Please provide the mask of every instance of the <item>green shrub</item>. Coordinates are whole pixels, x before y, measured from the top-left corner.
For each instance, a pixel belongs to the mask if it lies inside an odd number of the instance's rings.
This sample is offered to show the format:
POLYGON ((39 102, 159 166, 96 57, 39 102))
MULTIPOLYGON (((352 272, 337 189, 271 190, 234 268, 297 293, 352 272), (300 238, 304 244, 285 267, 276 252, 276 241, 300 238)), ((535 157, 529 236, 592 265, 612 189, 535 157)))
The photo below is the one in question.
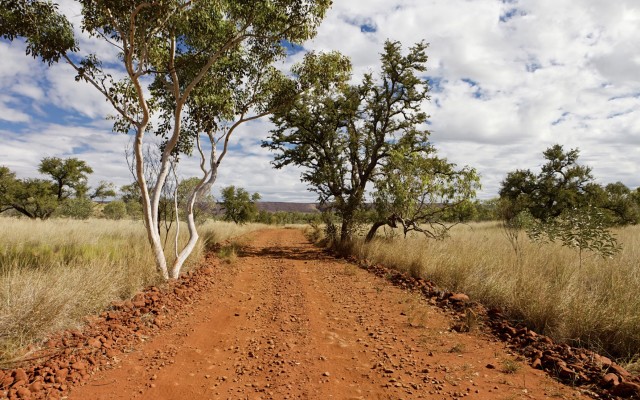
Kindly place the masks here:
POLYGON ((104 206, 103 212, 104 216, 108 219, 115 220, 119 220, 125 218, 127 215, 127 207, 125 203, 121 200, 117 200, 109 203, 104 206))

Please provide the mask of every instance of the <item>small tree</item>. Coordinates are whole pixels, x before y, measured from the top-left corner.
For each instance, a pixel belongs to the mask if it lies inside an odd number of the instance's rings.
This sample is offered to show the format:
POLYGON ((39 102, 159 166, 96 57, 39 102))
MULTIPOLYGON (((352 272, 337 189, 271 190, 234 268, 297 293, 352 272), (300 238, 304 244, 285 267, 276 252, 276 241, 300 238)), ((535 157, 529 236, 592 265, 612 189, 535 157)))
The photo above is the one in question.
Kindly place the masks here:
POLYGON ((93 192, 88 197, 94 200, 97 199, 103 201, 108 197, 115 197, 116 195, 115 185, 113 183, 105 181, 100 181, 97 187, 93 189, 93 192))
POLYGON ((229 186, 221 190, 222 200, 221 205, 224 210, 224 219, 228 221, 232 221, 238 224, 243 224, 252 220, 258 214, 257 203, 260 199, 260 195, 257 193, 250 195, 244 188, 237 188, 234 186, 229 186))
MULTIPOLYGON (((501 200, 501 208, 505 229, 518 256, 517 238, 522 228, 526 229, 530 238, 537 241, 559 241, 565 246, 578 249, 580 266, 582 265, 583 251, 588 250, 594 251, 605 257, 614 255, 620 249, 614 236, 609 232, 603 208, 598 208, 606 203, 606 191, 592 181, 591 168, 577 164, 579 152, 576 148, 565 153, 561 145, 554 145, 543 153, 547 163, 543 165, 540 173, 536 176, 529 170, 518 170, 508 174, 502 185, 500 192, 501 200)), ((609 188, 613 193, 622 192, 618 186, 614 186, 609 188)))
POLYGON ((560 241, 562 245, 570 248, 577 249, 580 267, 582 266, 584 250, 589 250, 597 253, 604 258, 613 256, 621 249, 614 235, 607 229, 605 217, 601 211, 593 206, 580 209, 565 210, 558 218, 545 222, 537 221, 530 226, 528 233, 533 240, 540 241, 560 241))
POLYGON ((76 158, 63 159, 56 157, 48 157, 42 159, 38 169, 40 173, 50 176, 53 181, 55 186, 55 190, 58 201, 64 200, 73 195, 77 197, 83 197, 87 194, 88 190, 87 182, 89 174, 93 173, 93 169, 83 161, 76 158))
POLYGON ((421 150, 404 148, 400 142, 381 169, 381 173, 375 178, 374 207, 377 217, 367 235, 366 241, 372 240, 378 228, 387 225, 393 228, 401 226, 405 236, 412 231, 419 232, 430 238, 439 239, 444 237, 452 226, 456 224, 450 216, 467 208, 469 200, 475 197, 476 190, 479 186, 479 178, 475 170, 468 167, 457 169, 456 165, 434 155, 435 150, 429 143, 421 144, 421 150))
POLYGON ((590 167, 578 165, 579 149, 574 149, 565 152, 561 145, 554 145, 543 152, 544 159, 548 161, 543 165, 540 173, 536 175, 529 170, 517 170, 508 174, 501 186, 500 196, 513 208, 507 213, 514 216, 527 209, 534 218, 544 221, 558 217, 566 210, 587 206, 589 202, 588 189, 593 183, 593 178, 590 167))
POLYGON ((29 178, 31 179, 17 180, 12 197, 11 207, 20 213, 32 219, 48 219, 56 210, 59 205, 57 197, 57 187, 47 180, 29 178))

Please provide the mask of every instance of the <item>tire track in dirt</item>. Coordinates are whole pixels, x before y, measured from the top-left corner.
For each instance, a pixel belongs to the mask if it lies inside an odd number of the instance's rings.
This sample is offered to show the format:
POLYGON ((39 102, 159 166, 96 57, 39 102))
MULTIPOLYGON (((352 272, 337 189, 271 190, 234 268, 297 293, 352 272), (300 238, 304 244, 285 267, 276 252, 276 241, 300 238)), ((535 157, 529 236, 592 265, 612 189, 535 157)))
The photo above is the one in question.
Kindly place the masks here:
POLYGON ((451 331, 452 320, 449 315, 414 294, 405 292, 347 262, 331 258, 307 242, 300 230, 281 229, 256 232, 233 264, 218 266, 216 286, 174 322, 173 326, 122 357, 116 368, 98 373, 84 386, 72 389, 69 399, 422 399, 474 398, 479 399, 508 399, 583 398, 578 392, 554 381, 542 372, 531 368, 508 351, 504 344, 481 332, 459 333, 451 331))

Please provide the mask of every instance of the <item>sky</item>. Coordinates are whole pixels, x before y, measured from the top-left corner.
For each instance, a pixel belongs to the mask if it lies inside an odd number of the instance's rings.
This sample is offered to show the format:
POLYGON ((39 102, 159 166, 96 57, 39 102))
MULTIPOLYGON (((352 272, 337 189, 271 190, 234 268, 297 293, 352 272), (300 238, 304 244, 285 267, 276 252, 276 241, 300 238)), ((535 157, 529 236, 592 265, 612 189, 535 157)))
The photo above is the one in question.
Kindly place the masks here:
MULTIPOLYGON (((281 68, 287 69, 308 51, 338 50, 352 59, 355 77, 379 70, 379 57, 386 39, 401 41, 406 48, 421 40, 429 42, 426 78, 431 88, 431 101, 423 106, 430 117, 431 140, 441 155, 460 166, 467 165, 477 168, 482 180, 481 200, 495 197, 506 174, 516 169, 538 170, 543 163, 542 152, 554 144, 580 149, 580 163, 591 166, 597 182, 603 184, 619 181, 634 189, 640 185, 640 4, 635 0, 602 1, 596 0, 336 0, 313 40, 304 43, 300 51, 283 61, 281 68)), ((112 122, 104 118, 115 111, 90 84, 74 81, 75 73, 65 63, 49 67, 25 55, 23 43, 0 41, 0 162, 22 177, 38 177, 37 166, 42 157, 75 157, 86 161, 94 170, 89 183, 107 180, 120 186, 133 181, 124 156, 132 137, 111 132, 112 122)), ((213 195, 223 187, 233 184, 261 194, 264 201, 314 202, 317 198, 299 179, 301 171, 293 167, 275 171, 270 164, 273 154, 259 146, 272 127, 267 118, 244 125, 234 137, 233 150, 223 161, 213 195)), ((102 56, 116 60, 117 53, 105 43, 80 36, 80 49, 97 49, 102 56)), ((59 2, 80 35, 79 7, 71 0, 59 2)), ((184 159, 180 168, 181 177, 198 175, 196 160, 184 159)))

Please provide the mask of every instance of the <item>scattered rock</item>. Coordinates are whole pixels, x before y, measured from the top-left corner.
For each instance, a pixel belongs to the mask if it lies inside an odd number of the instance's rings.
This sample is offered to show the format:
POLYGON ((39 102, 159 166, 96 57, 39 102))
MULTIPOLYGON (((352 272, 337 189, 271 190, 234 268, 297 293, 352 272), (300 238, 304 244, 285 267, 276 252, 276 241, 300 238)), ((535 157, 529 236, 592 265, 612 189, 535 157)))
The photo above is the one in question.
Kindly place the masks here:
POLYGON ((640 398, 640 385, 630 382, 623 382, 611 388, 611 392, 613 395, 625 398, 640 398))
POLYGON ((17 382, 22 381, 27 382, 29 378, 28 377, 28 376, 23 368, 19 368, 17 369, 16 369, 13 375, 15 381, 17 382))
POLYGON ((619 384, 619 379, 617 375, 613 373, 608 373, 603 377, 602 384, 604 387, 608 387, 615 386, 619 384))
POLYGON ((449 300, 453 302, 464 303, 469 302, 470 298, 465 294, 461 293, 456 293, 458 294, 453 294, 453 295, 449 297, 449 300))

